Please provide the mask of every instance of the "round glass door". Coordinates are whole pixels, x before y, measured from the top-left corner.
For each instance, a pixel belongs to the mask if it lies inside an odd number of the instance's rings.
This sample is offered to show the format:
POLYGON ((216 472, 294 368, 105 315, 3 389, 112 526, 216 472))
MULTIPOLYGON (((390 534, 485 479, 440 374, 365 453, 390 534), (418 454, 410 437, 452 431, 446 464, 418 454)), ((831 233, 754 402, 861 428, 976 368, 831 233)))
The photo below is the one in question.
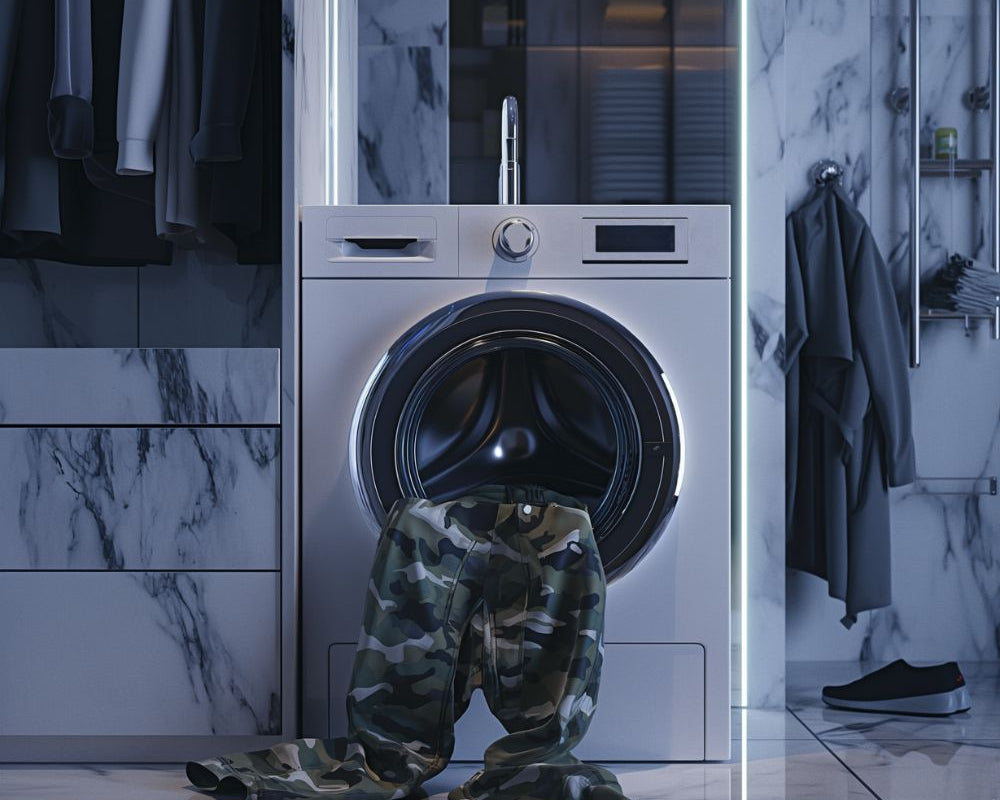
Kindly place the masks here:
POLYGON ((388 508, 402 495, 442 500, 466 495, 487 484, 526 484, 540 486, 575 497, 587 505, 609 580, 634 565, 661 532, 676 500, 681 453, 676 411, 660 370, 648 351, 623 327, 600 312, 572 301, 524 292, 479 295, 439 310, 410 329, 393 345, 377 367, 357 408, 353 446, 354 481, 373 520, 381 523, 388 508))

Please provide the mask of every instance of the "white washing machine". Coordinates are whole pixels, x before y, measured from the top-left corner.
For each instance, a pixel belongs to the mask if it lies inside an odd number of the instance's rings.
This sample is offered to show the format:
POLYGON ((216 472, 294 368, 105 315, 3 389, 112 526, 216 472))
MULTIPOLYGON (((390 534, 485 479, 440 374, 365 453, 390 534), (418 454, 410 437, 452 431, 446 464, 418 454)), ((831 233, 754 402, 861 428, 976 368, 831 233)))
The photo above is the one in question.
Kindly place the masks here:
MULTIPOLYGON (((303 734, 332 737, 345 733, 345 698, 379 526, 387 509, 401 496, 454 497, 485 483, 534 483, 581 498, 588 504, 608 576, 605 664, 597 712, 577 755, 599 761, 720 760, 730 756, 730 214, 724 206, 334 206, 301 209, 301 514, 303 734)), ((455 760, 480 760, 487 745, 503 734, 479 695, 457 726, 455 760)))

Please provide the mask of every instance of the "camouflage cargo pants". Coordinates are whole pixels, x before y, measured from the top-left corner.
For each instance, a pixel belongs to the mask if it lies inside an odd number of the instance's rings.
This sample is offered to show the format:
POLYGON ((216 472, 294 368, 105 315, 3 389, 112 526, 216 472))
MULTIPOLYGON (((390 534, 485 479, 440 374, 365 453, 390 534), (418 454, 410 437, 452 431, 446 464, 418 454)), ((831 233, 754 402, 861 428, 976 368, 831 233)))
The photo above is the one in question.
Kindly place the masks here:
POLYGON ((188 777, 195 786, 253 799, 335 797, 351 800, 385 800, 419 795, 416 787, 445 768, 454 747, 453 723, 466 709, 473 691, 481 687, 491 710, 509 732, 486 750, 483 769, 448 795, 451 800, 610 800, 622 797, 618 783, 608 770, 579 762, 569 751, 582 739, 595 709, 602 662, 605 578, 587 512, 577 501, 542 490, 487 487, 471 497, 440 503, 419 499, 403 499, 392 508, 381 535, 371 577, 348 701, 349 736, 344 739, 303 739, 256 752, 232 755, 188 765, 188 777))

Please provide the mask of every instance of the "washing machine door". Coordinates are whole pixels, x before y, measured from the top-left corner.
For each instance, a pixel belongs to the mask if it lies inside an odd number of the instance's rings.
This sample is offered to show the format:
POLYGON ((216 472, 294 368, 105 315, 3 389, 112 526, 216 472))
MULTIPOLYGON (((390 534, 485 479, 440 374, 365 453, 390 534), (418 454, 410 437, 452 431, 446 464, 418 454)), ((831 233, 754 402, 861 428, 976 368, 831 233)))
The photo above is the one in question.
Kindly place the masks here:
POLYGON ((462 496, 485 484, 533 484, 578 498, 587 504, 609 580, 625 573, 661 535, 677 499, 683 458, 677 411, 662 371, 647 349, 621 325, 598 310, 565 298, 528 292, 481 294, 440 309, 415 325, 396 341, 373 371, 357 407, 352 435, 352 465, 355 487, 373 522, 380 525, 393 502, 406 495, 441 500, 462 496))

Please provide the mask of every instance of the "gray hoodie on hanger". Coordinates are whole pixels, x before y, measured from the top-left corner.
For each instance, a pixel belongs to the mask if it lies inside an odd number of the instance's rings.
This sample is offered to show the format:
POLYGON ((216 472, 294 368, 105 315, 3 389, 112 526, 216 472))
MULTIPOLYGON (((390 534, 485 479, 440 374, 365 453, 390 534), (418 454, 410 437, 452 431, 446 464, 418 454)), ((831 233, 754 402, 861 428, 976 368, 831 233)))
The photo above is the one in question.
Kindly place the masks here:
POLYGON ((891 604, 889 487, 912 483, 915 474, 908 372, 902 325, 888 271, 865 220, 838 185, 819 187, 787 222, 786 361, 787 385, 787 565, 827 580, 830 595, 846 602, 843 624, 850 628, 859 612, 891 604))

